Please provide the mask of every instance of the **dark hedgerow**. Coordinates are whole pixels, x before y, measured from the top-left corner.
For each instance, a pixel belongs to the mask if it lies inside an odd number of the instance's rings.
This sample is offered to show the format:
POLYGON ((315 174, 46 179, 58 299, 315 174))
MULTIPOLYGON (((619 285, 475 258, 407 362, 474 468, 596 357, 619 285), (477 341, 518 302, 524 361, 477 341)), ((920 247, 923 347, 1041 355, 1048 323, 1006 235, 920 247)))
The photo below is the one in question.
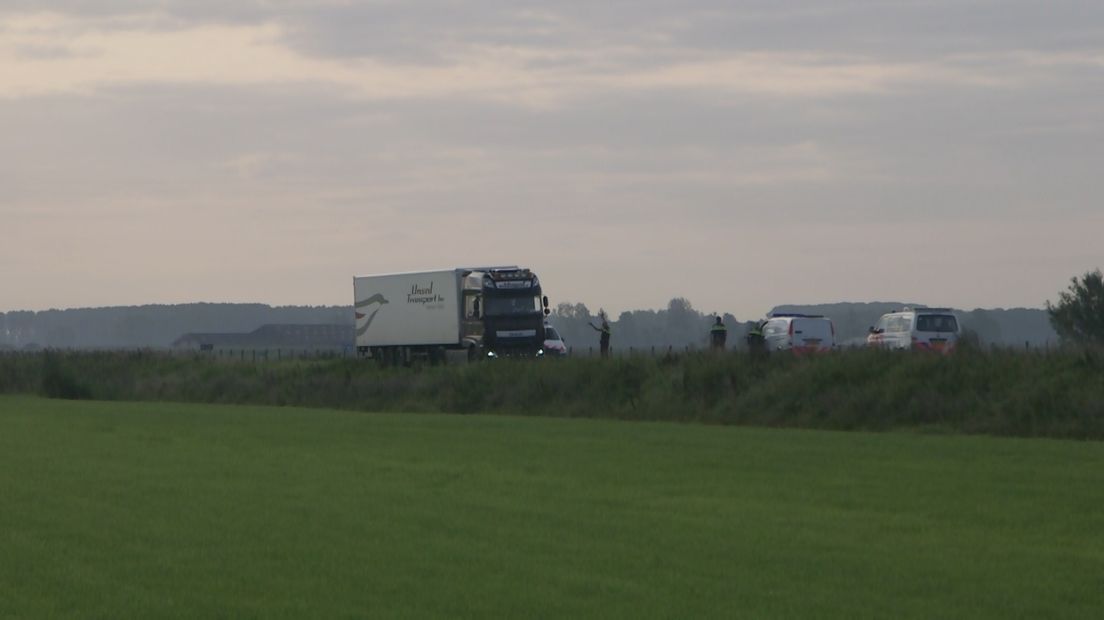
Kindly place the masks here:
POLYGON ((635 356, 613 359, 577 359, 518 362, 508 360, 448 367, 381 368, 367 361, 348 359, 288 360, 256 363, 143 352, 59 352, 0 355, 0 393, 39 393, 53 398, 237 403, 322 407, 370 411, 441 412, 609 418, 852 430, 914 429, 923 431, 1104 439, 1104 359, 1098 350, 1076 350, 1055 352, 989 351, 965 347, 953 356, 860 350, 810 358, 780 356, 754 360, 746 355, 705 353, 662 357, 635 356))

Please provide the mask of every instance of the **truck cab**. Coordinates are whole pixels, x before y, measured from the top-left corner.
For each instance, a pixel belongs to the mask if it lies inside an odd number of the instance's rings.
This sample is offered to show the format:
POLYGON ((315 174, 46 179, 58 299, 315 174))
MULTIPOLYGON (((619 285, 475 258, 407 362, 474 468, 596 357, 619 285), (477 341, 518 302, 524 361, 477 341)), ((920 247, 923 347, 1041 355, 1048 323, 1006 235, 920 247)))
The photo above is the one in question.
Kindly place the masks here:
POLYGON ((477 313, 482 318, 482 349, 487 357, 517 356, 524 357, 542 356, 545 337, 544 318, 549 313, 547 297, 543 296, 539 278, 530 269, 514 268, 484 270, 481 281, 481 296, 477 303, 480 307, 477 313))

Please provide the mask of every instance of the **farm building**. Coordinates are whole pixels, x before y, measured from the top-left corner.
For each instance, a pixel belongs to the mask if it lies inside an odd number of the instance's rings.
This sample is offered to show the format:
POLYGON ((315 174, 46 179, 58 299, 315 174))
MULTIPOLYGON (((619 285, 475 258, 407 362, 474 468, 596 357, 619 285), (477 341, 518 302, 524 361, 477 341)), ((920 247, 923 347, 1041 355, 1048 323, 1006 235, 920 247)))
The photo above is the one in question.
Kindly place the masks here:
POLYGON ((328 350, 352 348, 354 341, 354 326, 347 324, 268 324, 248 333, 188 333, 175 340, 171 346, 176 349, 197 350, 244 349, 283 349, 328 350))

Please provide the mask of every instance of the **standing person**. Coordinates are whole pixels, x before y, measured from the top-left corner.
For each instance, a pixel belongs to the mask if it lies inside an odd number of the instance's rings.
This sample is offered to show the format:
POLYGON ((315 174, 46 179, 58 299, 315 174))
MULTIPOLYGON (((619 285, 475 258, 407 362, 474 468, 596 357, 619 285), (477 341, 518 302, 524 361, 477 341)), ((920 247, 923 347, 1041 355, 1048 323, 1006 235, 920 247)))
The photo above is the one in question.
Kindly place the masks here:
POLYGON ((601 320, 601 327, 596 326, 592 323, 588 323, 593 329, 600 332, 600 352, 602 358, 607 358, 609 354, 611 331, 607 316, 604 311, 600 311, 599 316, 601 320))
POLYGON ((749 351, 753 357, 762 355, 766 353, 766 344, 763 332, 765 322, 756 322, 749 330, 746 337, 749 351))
POLYGON ((721 317, 717 315, 715 322, 710 331, 711 344, 713 349, 721 351, 725 350, 727 338, 727 327, 725 326, 721 317))

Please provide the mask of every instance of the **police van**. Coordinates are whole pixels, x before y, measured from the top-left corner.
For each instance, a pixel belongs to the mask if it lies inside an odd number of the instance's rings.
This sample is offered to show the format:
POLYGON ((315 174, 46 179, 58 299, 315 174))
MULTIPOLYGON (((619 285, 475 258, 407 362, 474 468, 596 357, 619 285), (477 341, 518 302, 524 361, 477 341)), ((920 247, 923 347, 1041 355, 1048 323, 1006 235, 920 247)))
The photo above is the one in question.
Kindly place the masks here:
POLYGON ((567 356, 569 352, 566 344, 559 332, 546 320, 544 325, 545 331, 545 339, 543 343, 544 356, 557 357, 567 356))
POLYGON ((961 333, 958 319, 950 308, 905 308, 883 315, 875 325, 871 327, 867 339, 868 346, 895 350, 930 350, 945 353, 953 351, 957 344, 961 333))
POLYGON ((811 315, 791 313, 775 313, 770 315, 761 327, 767 351, 791 351, 796 354, 815 353, 829 351, 835 347, 835 329, 832 321, 821 315, 811 315))

